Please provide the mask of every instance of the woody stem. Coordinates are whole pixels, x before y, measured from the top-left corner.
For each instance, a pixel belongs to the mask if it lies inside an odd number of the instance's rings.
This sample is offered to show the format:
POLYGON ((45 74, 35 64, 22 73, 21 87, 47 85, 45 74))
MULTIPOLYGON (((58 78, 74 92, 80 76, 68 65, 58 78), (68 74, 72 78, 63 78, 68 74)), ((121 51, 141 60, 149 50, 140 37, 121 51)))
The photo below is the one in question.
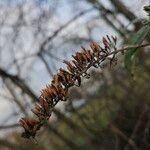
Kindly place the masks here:
POLYGON ((129 46, 119 49, 108 54, 108 56, 113 55, 111 54, 116 54, 120 52, 124 52, 124 51, 135 48, 136 50, 136 48, 140 48, 150 46, 150 43, 144 43, 146 44, 137 45, 129 46))

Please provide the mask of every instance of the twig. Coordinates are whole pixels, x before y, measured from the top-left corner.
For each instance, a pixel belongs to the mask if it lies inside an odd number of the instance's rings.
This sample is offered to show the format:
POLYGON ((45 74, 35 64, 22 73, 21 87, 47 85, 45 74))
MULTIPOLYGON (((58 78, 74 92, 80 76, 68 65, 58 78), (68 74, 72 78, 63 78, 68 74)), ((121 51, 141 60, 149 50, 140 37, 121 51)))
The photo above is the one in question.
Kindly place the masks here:
POLYGON ((137 146, 133 140, 132 139, 128 140, 130 139, 118 128, 112 124, 109 125, 109 126, 112 131, 122 138, 130 144, 134 150, 139 150, 137 146))
POLYGON ((48 42, 49 42, 55 37, 64 29, 72 23, 77 19, 80 17, 81 17, 87 13, 92 11, 93 9, 92 7, 91 9, 87 9, 87 10, 81 12, 75 16, 70 20, 59 28, 50 36, 45 40, 44 41, 41 45, 38 51, 38 53, 40 53, 45 50, 45 47, 48 42))
POLYGON ((128 46, 117 50, 110 53, 108 56, 111 56, 109 55, 120 53, 118 52, 124 53, 124 51, 131 49, 135 49, 133 48, 137 49, 135 48, 141 48, 145 47, 150 46, 150 43, 146 43, 144 44, 138 45, 128 46))
MULTIPOLYGON (((141 129, 143 125, 143 122, 147 123, 145 122, 145 118, 146 120, 149 118, 147 118, 149 114, 149 109, 147 108, 145 108, 142 113, 141 113, 137 122, 134 129, 132 134, 131 135, 129 139, 129 141, 134 140, 137 135, 139 136, 138 133, 139 129, 140 131, 143 129, 141 129)), ((125 150, 128 150, 129 149, 129 145, 128 143, 125 147, 125 150)), ((146 127, 146 124, 145 125, 146 127)))
POLYGON ((17 123, 15 124, 5 125, 1 125, 0 128, 0 130, 10 129, 11 128, 15 128, 19 127, 19 124, 17 123))

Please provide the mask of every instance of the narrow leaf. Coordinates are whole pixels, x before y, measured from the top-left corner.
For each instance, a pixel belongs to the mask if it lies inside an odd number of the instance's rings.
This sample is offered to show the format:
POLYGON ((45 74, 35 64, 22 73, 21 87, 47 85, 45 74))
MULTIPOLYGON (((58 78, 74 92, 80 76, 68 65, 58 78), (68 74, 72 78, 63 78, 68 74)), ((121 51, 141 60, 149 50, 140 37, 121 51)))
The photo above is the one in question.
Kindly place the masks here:
MULTIPOLYGON (((142 27, 130 40, 128 44, 132 45, 141 44, 143 42, 150 31, 150 25, 146 25, 142 27)), ((133 48, 135 49, 130 49, 130 50, 126 52, 124 59, 125 67, 130 71, 132 64, 133 58, 134 60, 136 53, 137 55, 138 49, 136 48, 137 49, 133 48)))

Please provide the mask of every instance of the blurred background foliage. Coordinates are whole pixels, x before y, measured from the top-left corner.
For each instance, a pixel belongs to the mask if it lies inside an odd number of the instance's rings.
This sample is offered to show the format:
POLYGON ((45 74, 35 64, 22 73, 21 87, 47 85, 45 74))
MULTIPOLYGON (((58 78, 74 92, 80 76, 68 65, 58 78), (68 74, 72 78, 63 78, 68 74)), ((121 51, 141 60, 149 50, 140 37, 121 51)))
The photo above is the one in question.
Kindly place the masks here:
POLYGON ((0 149, 10 149, 19 150, 23 149, 48 150, 78 150, 76 149, 87 150, 131 150, 150 150, 150 144, 150 71, 149 47, 137 49, 130 49, 127 53, 118 55, 118 60, 116 65, 110 67, 109 63, 104 63, 102 69, 91 69, 89 72, 91 76, 89 80, 83 78, 81 87, 75 87, 70 90, 67 101, 59 104, 55 110, 49 122, 38 134, 36 138, 37 142, 21 138, 20 135, 22 130, 18 124, 18 120, 22 115, 26 116, 31 115, 31 109, 35 103, 39 95, 41 89, 45 86, 60 67, 65 67, 62 63, 62 59, 70 59, 70 57, 75 51, 79 50, 81 45, 88 46, 90 41, 95 40, 97 41, 106 34, 118 35, 118 47, 123 47, 126 45, 134 45, 149 42, 150 25, 147 23, 149 18, 143 10, 143 6, 148 5, 148 1, 140 0, 142 1, 134 0, 133 2, 122 0, 109 0, 105 1, 91 0, 73 0, 55 1, 51 0, 47 1, 22 1, 12 1, 8 0, 4 2, 0 1, 1 12, 0 29, 1 34, 0 55, 1 59, 0 64, 1 89, 0 98, 1 111, 0 128, 0 149))

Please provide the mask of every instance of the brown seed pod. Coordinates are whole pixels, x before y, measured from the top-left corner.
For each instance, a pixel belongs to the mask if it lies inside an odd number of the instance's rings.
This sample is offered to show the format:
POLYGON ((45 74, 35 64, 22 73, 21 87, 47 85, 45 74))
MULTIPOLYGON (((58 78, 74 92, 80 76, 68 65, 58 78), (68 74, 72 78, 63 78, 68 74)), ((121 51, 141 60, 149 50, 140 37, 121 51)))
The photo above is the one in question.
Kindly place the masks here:
POLYGON ((66 101, 66 98, 68 93, 68 89, 65 89, 58 85, 57 84, 57 88, 59 93, 59 99, 63 101, 66 101))
POLYGON ((49 87, 50 88, 46 88, 42 90, 41 94, 40 98, 41 97, 47 100, 47 101, 51 101, 53 95, 52 94, 51 88, 49 87))
POLYGON ((61 81, 60 80, 57 74, 53 76, 52 84, 57 84, 61 81))
POLYGON ((67 71, 61 68, 60 67, 59 72, 61 72, 66 75, 73 75, 71 74, 67 71))
POLYGON ((49 105, 47 101, 45 101, 47 100, 43 98, 39 100, 41 101, 39 102, 42 107, 43 107, 46 112, 49 112, 49 105))
POLYGON ((68 74, 61 71, 58 72, 60 73, 56 74, 59 76, 60 82, 64 82, 63 83, 67 82, 68 78, 66 77, 71 74, 68 74))
POLYGON ((49 112, 45 110, 46 109, 39 104, 36 104, 34 108, 30 110, 38 117, 39 121, 47 120, 50 116, 49 112))
POLYGON ((148 14, 150 17, 150 5, 146 5, 148 6, 144 6, 144 8, 143 8, 148 14))
POLYGON ((36 133, 40 128, 42 124, 38 121, 34 119, 28 118, 21 118, 19 122, 22 127, 23 127, 25 131, 22 133, 22 137, 27 138, 33 137, 34 138, 36 134, 36 133))
POLYGON ((82 63, 83 59, 82 61, 82 56, 80 52, 76 52, 74 57, 74 55, 71 56, 77 61, 77 62, 82 63))
POLYGON ((83 59, 82 65, 83 64, 87 64, 88 62, 88 58, 85 53, 85 52, 81 54, 83 59))
POLYGON ((68 71, 72 74, 75 74, 76 72, 76 68, 68 61, 64 60, 64 62, 67 66, 68 71))
POLYGON ((74 65, 77 69, 77 70, 81 72, 82 71, 82 67, 77 61, 73 60, 72 61, 74 65))
POLYGON ((85 54, 86 54, 87 57, 91 62, 94 56, 93 53, 89 50, 87 50, 85 54))
POLYGON ((90 45, 91 48, 94 54, 95 53, 100 52, 100 48, 98 44, 97 43, 93 41, 90 45))

